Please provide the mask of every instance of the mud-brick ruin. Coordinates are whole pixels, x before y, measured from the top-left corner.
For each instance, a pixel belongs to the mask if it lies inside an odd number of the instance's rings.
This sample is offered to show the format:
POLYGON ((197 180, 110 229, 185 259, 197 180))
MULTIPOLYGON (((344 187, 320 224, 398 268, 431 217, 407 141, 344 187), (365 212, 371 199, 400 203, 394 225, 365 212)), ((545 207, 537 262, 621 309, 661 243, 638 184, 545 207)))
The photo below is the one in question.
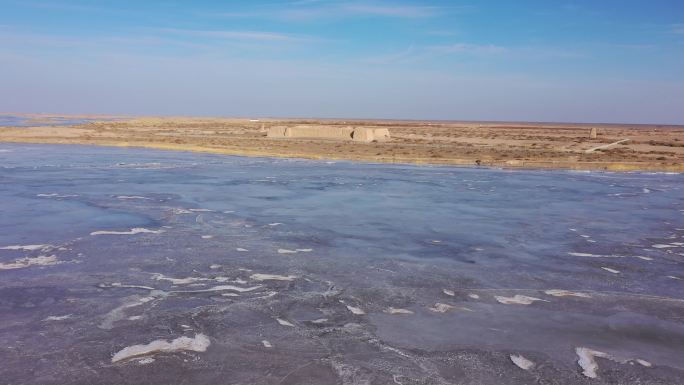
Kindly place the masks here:
POLYGON ((303 125, 294 127, 282 126, 277 126, 269 128, 267 134, 268 138, 298 138, 319 139, 346 140, 360 142, 386 141, 390 139, 390 134, 388 128, 358 127, 343 127, 325 126, 303 125))

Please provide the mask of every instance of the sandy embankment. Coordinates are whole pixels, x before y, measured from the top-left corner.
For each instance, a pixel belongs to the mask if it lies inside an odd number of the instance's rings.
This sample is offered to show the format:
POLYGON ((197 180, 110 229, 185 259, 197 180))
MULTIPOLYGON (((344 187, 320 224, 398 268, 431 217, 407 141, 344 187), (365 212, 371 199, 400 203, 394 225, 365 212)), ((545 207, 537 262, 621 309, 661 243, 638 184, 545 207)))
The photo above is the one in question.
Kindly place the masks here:
POLYGON ((169 117, 165 118, 144 118, 101 121, 66 127, 37 126, 16 128, 0 126, 0 142, 79 144, 114 146, 127 146, 248 156, 294 157, 313 159, 351 160, 378 162, 496 166, 516 168, 546 168, 625 171, 642 170, 684 172, 684 126, 604 125, 510 123, 384 121, 290 120, 265 120, 169 117), (318 125, 389 128, 392 138, 389 142, 365 143, 301 138, 291 139, 266 138, 266 131, 270 126, 317 124, 318 125), (630 139, 612 147, 591 152, 587 150, 624 139, 630 139), (598 127, 599 136, 593 140, 589 137, 590 127, 598 127))

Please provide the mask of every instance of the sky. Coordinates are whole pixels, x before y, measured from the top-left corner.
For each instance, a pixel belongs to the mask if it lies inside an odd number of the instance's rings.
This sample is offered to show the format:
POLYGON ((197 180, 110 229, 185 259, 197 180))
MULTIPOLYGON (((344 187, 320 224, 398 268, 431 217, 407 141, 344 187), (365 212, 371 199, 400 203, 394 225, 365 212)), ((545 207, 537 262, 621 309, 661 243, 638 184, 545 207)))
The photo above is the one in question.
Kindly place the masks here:
POLYGON ((352 0, 232 1, 149 1, 0 0, 0 112, 92 114, 347 118, 684 124, 684 0, 580 0, 356 1, 352 0))

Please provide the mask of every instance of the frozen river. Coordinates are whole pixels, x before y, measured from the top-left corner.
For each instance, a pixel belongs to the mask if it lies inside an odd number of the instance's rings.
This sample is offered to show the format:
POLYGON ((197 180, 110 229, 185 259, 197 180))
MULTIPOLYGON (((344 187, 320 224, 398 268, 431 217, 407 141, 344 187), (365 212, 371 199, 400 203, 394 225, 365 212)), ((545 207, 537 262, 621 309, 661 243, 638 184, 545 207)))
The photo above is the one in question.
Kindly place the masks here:
POLYGON ((530 384, 605 383, 684 384, 684 176, 673 174, 531 171, 394 165, 236 157, 148 150, 69 146, 0 144, 0 384, 530 384))

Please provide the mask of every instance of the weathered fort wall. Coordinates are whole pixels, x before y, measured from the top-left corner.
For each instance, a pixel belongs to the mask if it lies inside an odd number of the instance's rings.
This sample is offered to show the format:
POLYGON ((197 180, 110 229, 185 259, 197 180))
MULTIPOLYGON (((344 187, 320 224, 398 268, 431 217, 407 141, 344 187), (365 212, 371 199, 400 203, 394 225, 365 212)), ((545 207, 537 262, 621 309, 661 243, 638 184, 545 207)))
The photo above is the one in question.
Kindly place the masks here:
POLYGON ((383 128, 376 128, 362 127, 358 128, 348 127, 320 126, 310 125, 300 126, 277 126, 269 128, 266 135, 271 138, 302 138, 321 139, 344 140, 364 142, 381 141, 385 141, 390 139, 389 129, 383 128))

